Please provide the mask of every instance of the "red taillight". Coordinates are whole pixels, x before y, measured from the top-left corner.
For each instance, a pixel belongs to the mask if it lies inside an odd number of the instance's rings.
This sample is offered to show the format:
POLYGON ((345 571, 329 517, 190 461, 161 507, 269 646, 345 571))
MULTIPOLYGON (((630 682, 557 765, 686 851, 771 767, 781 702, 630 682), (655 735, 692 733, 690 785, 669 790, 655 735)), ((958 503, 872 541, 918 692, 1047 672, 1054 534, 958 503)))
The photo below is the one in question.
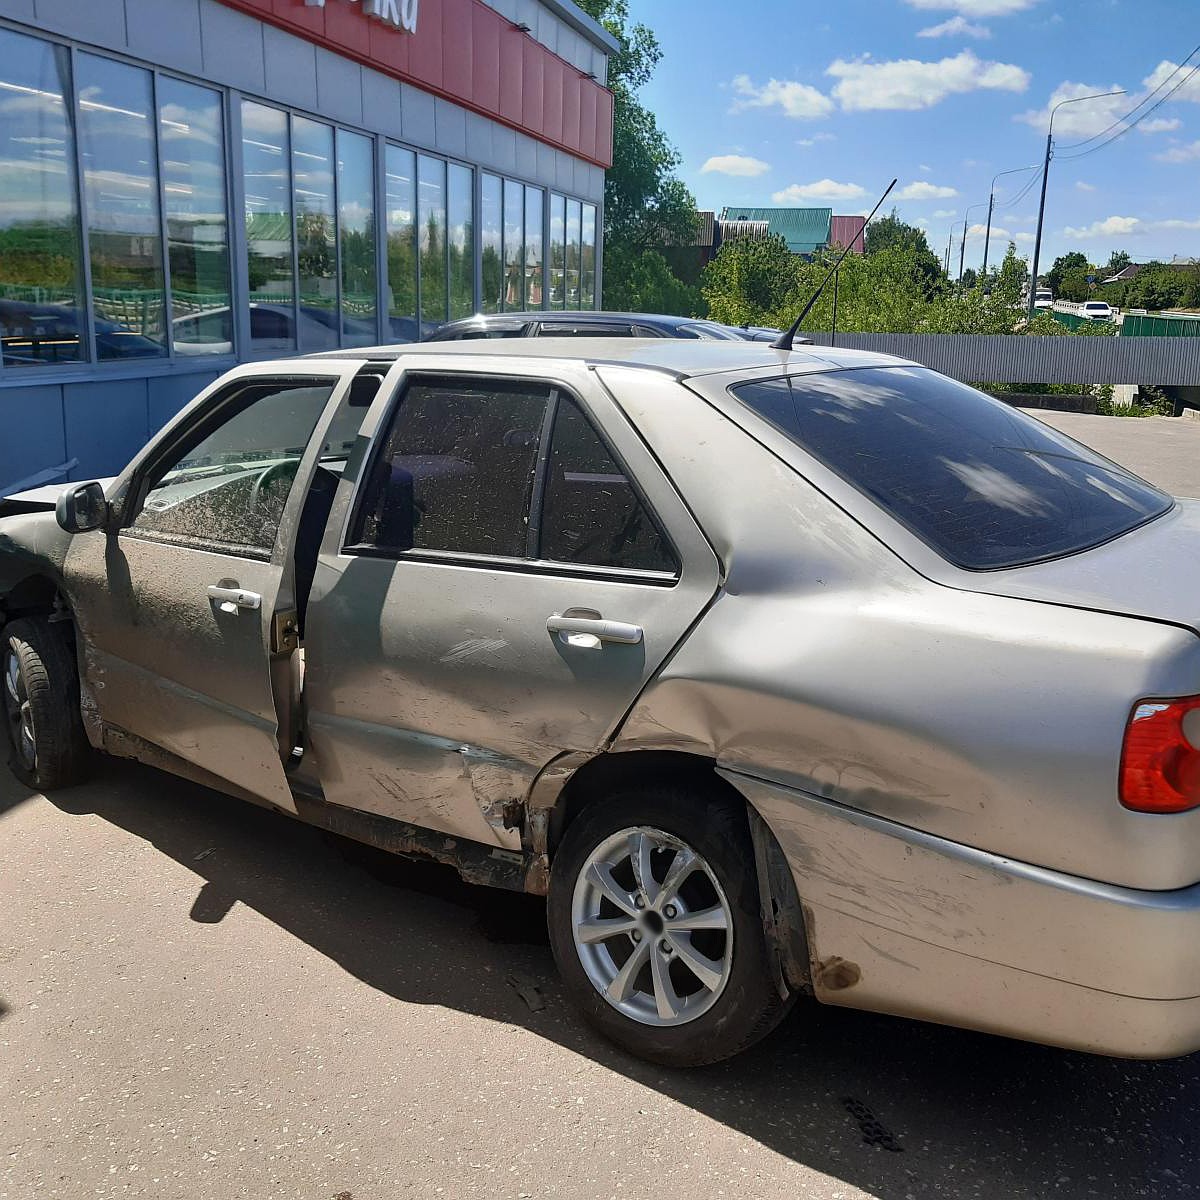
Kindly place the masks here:
POLYGON ((1181 699, 1143 700, 1135 706, 1126 727, 1120 773, 1120 798, 1123 805, 1137 811, 1155 813, 1181 812, 1200 806, 1200 696, 1181 699))

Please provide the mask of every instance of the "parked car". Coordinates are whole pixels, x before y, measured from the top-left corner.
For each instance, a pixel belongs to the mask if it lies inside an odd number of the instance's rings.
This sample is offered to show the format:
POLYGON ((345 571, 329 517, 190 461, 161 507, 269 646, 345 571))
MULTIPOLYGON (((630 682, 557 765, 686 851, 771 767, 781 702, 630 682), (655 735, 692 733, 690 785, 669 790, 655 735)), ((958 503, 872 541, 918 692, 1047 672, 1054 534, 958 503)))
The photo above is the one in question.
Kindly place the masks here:
POLYGON ((719 341, 756 340, 747 330, 702 319, 668 315, 595 311, 531 311, 497 314, 480 314, 444 325, 426 340, 433 341, 455 341, 533 337, 648 337, 719 341))
POLYGON ((773 1028, 798 996, 1122 1056, 1171 1056, 1200 1049, 1200 503, 1174 499, 1025 414, 912 362, 842 349, 780 351, 760 342, 576 340, 434 344, 238 366, 201 393, 115 478, 18 496, 0 523, 0 667, 12 768, 30 789, 53 790, 84 778, 92 750, 141 760, 377 847, 451 862, 469 881, 548 895, 548 925, 566 990, 593 1024, 625 1048, 663 1064, 699 1064, 737 1053, 773 1028))
POLYGON ((1048 288, 1037 288, 1035 295, 1035 309, 1043 310, 1048 310, 1053 309, 1054 303, 1054 296, 1052 290, 1048 288))
POLYGON ((1108 303, 1100 301, 1088 301, 1083 304, 1080 315, 1087 319, 1097 321, 1111 321, 1113 317, 1113 310, 1108 303))
MULTIPOLYGON (((82 311, 66 305, 32 303, 0 299, 0 355, 5 366, 84 361, 89 355, 80 342, 86 339, 82 311)), ((99 357, 104 360, 155 357, 166 354, 163 345, 120 323, 97 317, 93 319, 92 328, 99 357)))

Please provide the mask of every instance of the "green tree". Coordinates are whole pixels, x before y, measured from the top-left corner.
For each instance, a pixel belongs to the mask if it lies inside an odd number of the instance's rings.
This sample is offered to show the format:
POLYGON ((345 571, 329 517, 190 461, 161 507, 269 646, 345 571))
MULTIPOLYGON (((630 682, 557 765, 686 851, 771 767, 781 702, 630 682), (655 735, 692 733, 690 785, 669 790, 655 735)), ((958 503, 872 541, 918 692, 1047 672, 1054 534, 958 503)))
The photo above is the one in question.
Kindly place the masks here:
POLYGON ((1087 257, 1079 252, 1070 252, 1057 258, 1045 276, 1046 285, 1051 289, 1057 298, 1061 293, 1062 281, 1068 272, 1081 269, 1086 272, 1088 265, 1087 257))
POLYGON ((701 276, 700 288, 712 319, 733 325, 770 323, 768 318, 782 310, 798 288, 803 271, 803 261, 791 253, 782 237, 772 236, 762 240, 735 238, 725 242, 714 259, 705 268, 701 276))
POLYGON ((917 277, 926 296, 932 297, 946 282, 940 259, 930 248, 924 231, 901 220, 895 208, 891 213, 874 221, 867 227, 865 237, 865 252, 868 257, 893 247, 901 247, 911 251, 917 266, 917 277))
POLYGON ((705 314, 705 305, 699 289, 685 284, 674 275, 664 257, 655 250, 635 251, 619 244, 615 249, 606 246, 604 260, 604 305, 608 310, 651 312, 697 316, 705 314))
MULTIPOLYGON (((688 244, 695 236, 698 220, 694 199, 675 174, 680 158, 653 115, 638 99, 638 92, 651 77, 663 54, 652 29, 640 23, 630 24, 628 0, 580 0, 580 6, 616 38, 620 47, 609 60, 607 82, 614 98, 613 166, 605 173, 605 216, 604 307, 652 310, 651 298, 666 299, 671 292, 656 264, 639 262, 639 256, 660 244, 688 244), (638 286, 651 288, 644 296, 638 286), (629 303, 617 304, 618 296, 629 303)), ((696 295, 684 288, 679 296, 696 295)))
POLYGON ((1110 259, 1107 265, 1103 270, 1106 278, 1118 273, 1131 264, 1132 261, 1130 255, 1124 251, 1117 250, 1112 252, 1110 259))

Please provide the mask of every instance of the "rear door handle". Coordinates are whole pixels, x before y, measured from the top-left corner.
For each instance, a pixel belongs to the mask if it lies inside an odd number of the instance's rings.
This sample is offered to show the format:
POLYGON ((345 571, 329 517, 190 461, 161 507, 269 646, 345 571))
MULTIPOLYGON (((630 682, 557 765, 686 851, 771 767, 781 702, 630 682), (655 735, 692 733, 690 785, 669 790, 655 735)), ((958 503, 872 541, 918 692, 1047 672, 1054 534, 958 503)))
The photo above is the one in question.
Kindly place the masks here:
POLYGON ((232 586, 209 585, 207 589, 207 594, 211 602, 215 603, 222 612, 232 614, 244 609, 249 610, 260 610, 263 599, 260 594, 232 586))
POLYGON ((580 648, 598 648, 605 642, 634 645, 643 642, 643 629, 638 625, 595 617, 576 616, 569 611, 563 614, 553 614, 547 620, 547 631, 557 635, 563 644, 580 648))

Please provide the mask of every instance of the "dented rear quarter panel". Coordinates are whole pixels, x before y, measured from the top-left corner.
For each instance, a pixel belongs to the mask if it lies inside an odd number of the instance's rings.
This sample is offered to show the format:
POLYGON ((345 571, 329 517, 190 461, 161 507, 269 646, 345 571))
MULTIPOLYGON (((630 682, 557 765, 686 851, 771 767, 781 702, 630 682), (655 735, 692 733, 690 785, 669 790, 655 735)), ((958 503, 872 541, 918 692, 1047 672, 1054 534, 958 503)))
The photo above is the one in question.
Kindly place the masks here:
POLYGON ((667 379, 632 378, 621 367, 600 371, 680 487, 725 566, 724 585, 716 600, 629 713, 615 749, 669 748, 704 753, 739 775, 771 781, 908 827, 1035 865, 1132 888, 1175 889, 1200 880, 1200 811, 1164 818, 1125 810, 1118 801, 1117 780, 1124 726, 1136 698, 1200 692, 1200 638, 1175 625, 958 588, 925 577, 825 494, 706 401, 667 379))

